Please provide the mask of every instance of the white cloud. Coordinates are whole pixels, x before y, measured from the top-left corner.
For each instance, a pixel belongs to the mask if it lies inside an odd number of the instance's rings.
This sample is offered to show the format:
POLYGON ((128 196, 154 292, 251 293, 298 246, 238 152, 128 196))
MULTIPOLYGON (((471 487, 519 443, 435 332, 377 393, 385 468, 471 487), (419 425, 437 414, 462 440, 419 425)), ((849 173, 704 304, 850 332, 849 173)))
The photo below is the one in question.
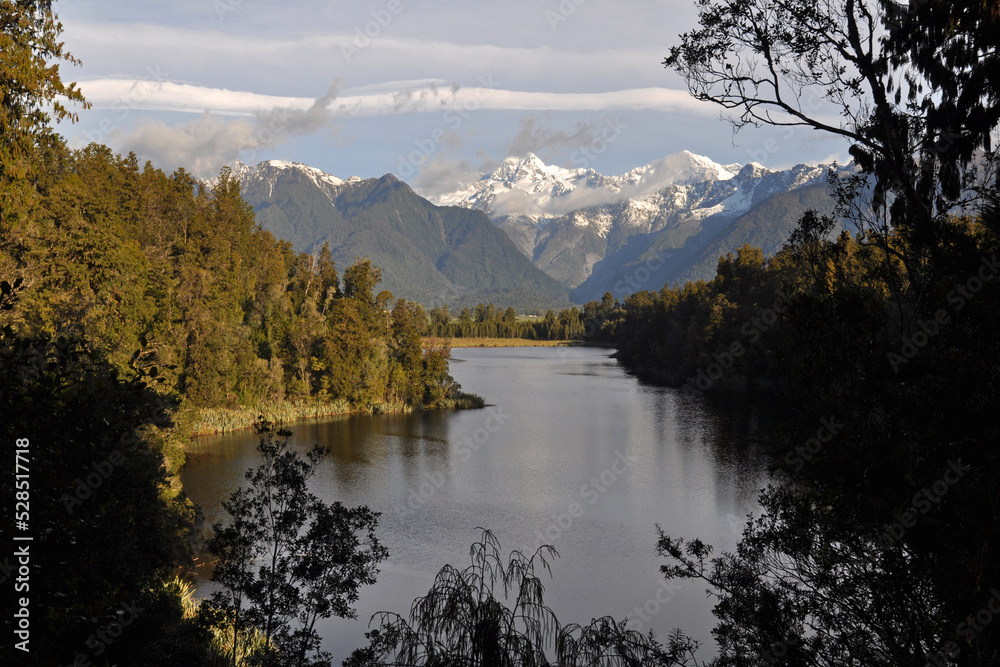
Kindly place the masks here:
MULTIPOLYGON (((661 88, 650 88, 588 93, 566 93, 505 90, 493 87, 491 80, 483 79, 484 86, 465 87, 429 85, 425 82, 398 82, 396 90, 341 95, 328 106, 334 116, 365 116, 453 110, 584 111, 627 110, 651 110, 705 114, 706 103, 695 101, 684 91, 661 88)), ((315 102, 313 98, 270 95, 177 83, 130 79, 103 79, 80 82, 80 86, 88 100, 98 109, 107 108, 126 99, 136 108, 154 111, 212 112, 225 115, 253 115, 263 110, 276 108, 307 109, 315 102)))
MULTIPOLYGON (((547 29, 530 41, 513 42, 497 29, 480 41, 461 42, 440 27, 429 25, 423 9, 402 14, 381 33, 367 41, 358 38, 355 24, 311 22, 296 29, 248 29, 214 21, 177 25, 157 25, 148 23, 80 22, 66 24, 66 46, 84 62, 86 70, 98 70, 106 77, 133 74, 128 68, 158 67, 168 71, 172 80, 193 82, 209 86, 252 90, 256 92, 300 90, 312 80, 342 77, 355 86, 378 83, 389 78, 421 79, 445 77, 468 85, 484 74, 494 76, 510 89, 559 91, 564 92, 679 84, 679 79, 660 64, 668 48, 661 43, 611 39, 610 33, 558 43, 547 29), (417 31, 416 25, 427 25, 427 30, 417 31)), ((239 11, 259 11, 244 4, 239 11)))
MULTIPOLYGON (((111 134, 112 141, 123 149, 133 151, 142 157, 168 167, 183 166, 198 176, 206 177, 213 175, 224 165, 240 158, 256 163, 260 151, 281 145, 291 137, 314 134, 330 124, 329 105, 336 99, 339 82, 335 82, 325 95, 302 104, 297 99, 291 104, 258 111, 252 121, 244 118, 225 118, 205 111, 193 121, 172 126, 159 122, 140 122, 134 130, 128 133, 117 131, 111 134)), ((203 96, 199 99, 207 100, 212 96, 203 96)))

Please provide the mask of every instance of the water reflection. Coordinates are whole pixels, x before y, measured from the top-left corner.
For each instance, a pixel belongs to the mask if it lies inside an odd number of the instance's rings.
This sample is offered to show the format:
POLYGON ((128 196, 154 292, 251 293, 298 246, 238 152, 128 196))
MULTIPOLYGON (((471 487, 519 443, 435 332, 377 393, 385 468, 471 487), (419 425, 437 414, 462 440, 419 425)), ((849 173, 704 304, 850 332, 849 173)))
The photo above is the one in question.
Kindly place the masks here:
MULTIPOLYGON (((600 349, 521 348, 456 350, 451 372, 465 388, 485 396, 493 407, 478 411, 345 418, 293 425, 295 446, 305 449, 316 441, 332 447, 332 455, 315 480, 319 494, 349 504, 365 504, 383 513, 380 526, 391 555, 375 587, 362 591, 358 621, 336 620, 322 629, 327 646, 340 659, 361 643, 368 616, 381 609, 405 612, 413 598, 426 592, 436 571, 447 562, 462 567, 480 526, 494 530, 504 548, 531 548, 545 541, 561 552, 545 595, 563 622, 587 622, 593 617, 644 614, 643 630, 654 629, 661 637, 678 625, 707 641, 712 622, 702 585, 690 583, 664 603, 655 544, 657 523, 674 536, 699 537, 724 549, 735 545, 739 518, 755 508, 756 492, 763 483, 763 467, 746 436, 755 426, 754 416, 739 406, 712 403, 671 390, 645 386, 628 376, 600 349), (655 615, 643 606, 654 599, 655 615)), ((203 506, 210 522, 219 518, 218 501, 243 482, 243 471, 255 462, 253 433, 201 440, 182 478, 190 495, 203 506)))

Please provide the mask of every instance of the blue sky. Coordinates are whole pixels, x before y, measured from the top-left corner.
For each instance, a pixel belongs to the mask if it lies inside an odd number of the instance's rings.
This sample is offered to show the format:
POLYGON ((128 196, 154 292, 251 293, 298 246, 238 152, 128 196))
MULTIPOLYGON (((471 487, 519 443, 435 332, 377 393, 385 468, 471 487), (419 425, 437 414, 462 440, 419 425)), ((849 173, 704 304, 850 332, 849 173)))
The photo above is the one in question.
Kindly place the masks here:
POLYGON ((844 141, 804 129, 748 128, 735 135, 717 107, 690 99, 680 78, 660 64, 679 34, 696 26, 694 0, 552 0, 313 2, 271 3, 252 0, 176 0, 172 2, 63 0, 54 4, 64 26, 63 40, 83 66, 63 69, 63 78, 78 82, 94 108, 80 112, 80 123, 58 127, 74 147, 98 140, 122 152, 131 150, 169 172, 180 166, 206 177, 237 157, 250 163, 271 158, 304 162, 339 176, 378 176, 391 171, 409 182, 435 182, 460 172, 486 170, 508 155, 534 152, 548 163, 618 174, 685 149, 727 164, 757 161, 770 168, 848 159, 844 141))

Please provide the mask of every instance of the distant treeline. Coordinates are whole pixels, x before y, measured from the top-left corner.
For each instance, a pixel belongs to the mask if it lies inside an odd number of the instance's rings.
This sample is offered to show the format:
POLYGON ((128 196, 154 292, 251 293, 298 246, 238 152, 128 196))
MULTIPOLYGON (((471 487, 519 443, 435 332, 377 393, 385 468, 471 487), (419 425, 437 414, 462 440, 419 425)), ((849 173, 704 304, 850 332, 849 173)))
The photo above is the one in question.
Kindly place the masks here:
MULTIPOLYGON (((699 392, 740 387, 788 387, 796 378, 791 370, 808 358, 816 359, 816 348, 803 349, 803 340, 823 340, 821 348, 836 368, 844 368, 840 355, 846 358, 861 354, 861 348, 849 342, 863 331, 882 344, 899 335, 899 325, 879 318, 892 308, 892 291, 907 280, 903 266, 886 262, 884 250, 844 232, 832 239, 833 220, 808 213, 783 249, 768 259, 760 249, 746 245, 719 259, 717 273, 711 281, 698 281, 632 294, 603 319, 592 337, 615 343, 619 361, 640 376, 652 381, 699 392)), ((980 227, 973 221, 955 221, 955 234, 974 238, 980 227)), ((870 375, 893 350, 890 346, 872 360, 870 375)), ((902 239, 890 240, 902 247, 902 239)))
POLYGON ((447 306, 433 308, 428 315, 426 335, 441 338, 515 338, 533 340, 564 340, 596 338, 595 334, 600 330, 603 322, 614 310, 616 302, 609 292, 602 300, 589 302, 582 307, 567 308, 557 313, 550 308, 543 317, 520 318, 512 306, 502 310, 491 304, 479 304, 473 309, 463 308, 456 317, 451 314, 447 306))

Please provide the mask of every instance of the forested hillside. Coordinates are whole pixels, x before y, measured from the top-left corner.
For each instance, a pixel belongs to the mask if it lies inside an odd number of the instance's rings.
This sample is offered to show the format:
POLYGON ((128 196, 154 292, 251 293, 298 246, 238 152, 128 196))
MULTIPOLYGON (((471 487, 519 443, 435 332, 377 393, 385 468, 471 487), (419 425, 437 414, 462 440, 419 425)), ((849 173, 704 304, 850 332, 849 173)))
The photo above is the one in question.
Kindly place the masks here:
MULTIPOLYGON (((34 637, 50 637, 58 628, 66 643, 34 642, 33 664, 67 664, 87 649, 86 639, 110 623, 124 600, 150 611, 109 654, 124 664, 175 664, 206 651, 207 641, 179 600, 185 584, 169 583, 176 568, 186 562, 187 539, 196 519, 174 476, 184 460, 183 445, 193 429, 240 425, 232 414, 251 420, 261 411, 285 416, 362 410, 393 410, 482 404, 461 394, 448 373, 447 350, 422 350, 418 308, 379 289, 379 270, 364 259, 338 274, 327 248, 314 257, 297 253, 259 228, 235 181, 224 172, 210 193, 181 169, 170 176, 97 145, 71 152, 56 137, 36 148, 25 179, 33 206, 22 207, 0 242, 2 289, 0 364, 4 439, 31 444, 33 534, 53 533, 33 562, 46 581, 33 587, 32 608, 50 610, 34 625, 34 637)), ((12 477, 5 475, 4 492, 13 498, 12 477)))
POLYGON ((78 152, 55 146, 49 153, 38 189, 39 204, 28 222, 8 235, 1 259, 5 277, 22 280, 19 306, 5 318, 15 331, 30 335, 45 331, 81 336, 103 350, 118 369, 144 368, 192 407, 228 407, 287 401, 345 401, 355 406, 444 404, 456 394, 439 351, 422 355, 408 304, 378 289, 380 270, 365 260, 345 269, 342 282, 327 247, 315 256, 298 253, 257 226, 252 210, 241 198, 238 184, 224 172, 210 193, 182 169, 168 176, 150 166, 140 167, 134 156, 118 157, 103 146, 93 145, 78 152))
POLYGON ((492 300, 522 311, 568 305, 568 294, 556 281, 534 266, 483 213, 452 206, 437 207, 413 192, 409 186, 389 174, 379 178, 342 180, 305 165, 267 160, 253 167, 237 163, 235 171, 262 227, 281 239, 292 241, 294 249, 315 254, 326 242, 338 264, 353 262, 356 256, 368 257, 383 270, 384 285, 395 294, 430 307, 447 304, 458 308, 492 300))
POLYGON ((0 580, 10 587, 19 566, 19 619, 5 613, 1 663, 40 665, 82 664, 147 666, 205 665, 219 659, 218 625, 197 616, 190 585, 175 577, 189 561, 198 510, 184 496, 176 474, 184 459, 184 444, 194 429, 241 425, 262 412, 284 418, 353 410, 400 410, 481 404, 481 399, 462 395, 448 373, 448 350, 422 350, 418 308, 379 289, 380 270, 364 259, 338 271, 327 247, 314 255, 300 254, 259 227, 236 182, 225 170, 209 191, 182 168, 170 175, 97 144, 72 151, 50 125, 52 118, 73 119, 68 102, 83 103, 78 90, 62 81, 56 62, 74 62, 58 42, 60 28, 48 3, 0 3, 0 369, 0 434, 8 448, 17 447, 16 467, 0 478, 4 526, 16 527, 21 563, 0 560, 0 580))

